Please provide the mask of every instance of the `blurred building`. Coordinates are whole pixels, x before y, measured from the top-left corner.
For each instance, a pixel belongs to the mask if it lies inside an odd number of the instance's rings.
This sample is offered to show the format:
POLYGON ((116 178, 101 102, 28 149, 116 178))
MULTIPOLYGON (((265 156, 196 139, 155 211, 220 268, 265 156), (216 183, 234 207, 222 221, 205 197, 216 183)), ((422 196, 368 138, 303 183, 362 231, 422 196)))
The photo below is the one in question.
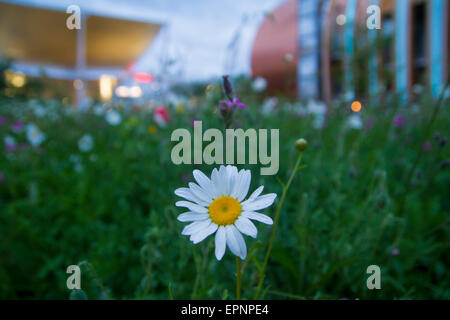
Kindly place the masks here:
POLYGON ((268 89, 271 93, 282 92, 300 96, 328 101, 342 94, 349 99, 375 95, 385 90, 395 90, 405 96, 410 92, 414 85, 420 84, 431 88, 433 94, 437 96, 445 83, 448 75, 449 65, 449 21, 450 1, 445 0, 290 0, 268 14, 260 27, 253 45, 252 56, 252 75, 265 77, 268 81, 268 89), (381 29, 368 29, 367 20, 377 12, 367 10, 374 5, 380 9, 381 29))
MULTIPOLYGON (((66 23, 72 12, 51 9, 39 7, 19 5, 14 3, 0 2, 0 55, 14 60, 13 68, 28 77, 39 77, 48 83, 47 87, 77 101, 80 106, 86 96, 93 97, 103 100, 109 100, 114 94, 114 86, 123 79, 133 79, 140 83, 147 83, 152 80, 151 76, 134 68, 134 63, 152 43, 162 26, 161 22, 128 20, 91 14, 84 10, 80 10, 80 29, 69 29, 66 23)), ((127 92, 133 97, 140 94, 141 90, 132 85, 127 92)), ((126 93, 122 85, 122 94, 126 93)))

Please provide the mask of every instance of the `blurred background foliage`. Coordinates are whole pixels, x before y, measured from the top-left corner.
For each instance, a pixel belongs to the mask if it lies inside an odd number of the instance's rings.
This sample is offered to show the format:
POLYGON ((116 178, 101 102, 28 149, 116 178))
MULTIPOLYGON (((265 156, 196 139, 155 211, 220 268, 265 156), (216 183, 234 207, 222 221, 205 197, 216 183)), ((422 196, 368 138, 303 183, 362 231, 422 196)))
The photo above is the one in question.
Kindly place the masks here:
MULTIPOLYGON (((75 263, 81 266, 83 294, 70 296, 92 299, 169 299, 169 285, 175 299, 234 299, 235 265, 233 256, 228 252, 220 263, 213 256, 214 241, 211 237, 197 246, 180 234, 184 225, 175 219, 182 211, 174 206, 176 198, 173 192, 193 179, 191 174, 194 167, 210 173, 213 166, 175 165, 171 162, 171 132, 176 128, 191 128, 193 119, 203 121, 203 129, 224 127, 217 107, 223 96, 219 82, 174 88, 178 95, 185 97, 181 104, 164 106, 171 118, 164 127, 157 124, 152 110, 128 109, 115 105, 94 104, 85 111, 79 111, 66 104, 63 99, 43 100, 39 95, 39 82, 32 88, 29 83, 16 94, 9 94, 3 78, 0 82, 0 136, 3 142, 0 160, 0 299, 67 299, 71 293, 66 286, 66 267, 75 263), (39 145, 33 146, 27 136, 27 125, 33 123, 46 137, 39 145), (105 115, 109 108, 117 109, 121 118, 118 124, 109 124, 105 115), (93 143, 89 149, 80 147, 80 138, 89 134, 93 143)), ((449 100, 442 100, 437 118, 430 122, 437 103, 425 89, 411 96, 407 106, 400 106, 396 95, 388 93, 378 100, 364 101, 361 112, 354 114, 347 103, 337 100, 326 108, 320 102, 291 100, 281 96, 269 99, 264 92, 254 92, 250 78, 240 77, 233 80, 240 99, 249 107, 236 113, 233 128, 280 128, 280 169, 277 176, 259 176, 259 165, 241 166, 252 170, 252 189, 262 184, 268 192, 282 193, 277 179, 286 180, 298 154, 293 146, 296 139, 303 136, 310 143, 303 160, 307 166, 294 181, 283 210, 264 286, 265 299, 450 299, 450 276, 447 272, 449 264, 450 198, 449 148, 444 139, 448 136, 449 100), (368 290, 366 268, 373 264, 380 266, 382 290, 368 290)), ((257 264, 264 254, 270 227, 259 224, 259 239, 245 238, 250 251, 248 260, 244 263, 242 292, 243 298, 252 298, 257 280, 257 264)), ((263 212, 273 217, 275 206, 263 212)))

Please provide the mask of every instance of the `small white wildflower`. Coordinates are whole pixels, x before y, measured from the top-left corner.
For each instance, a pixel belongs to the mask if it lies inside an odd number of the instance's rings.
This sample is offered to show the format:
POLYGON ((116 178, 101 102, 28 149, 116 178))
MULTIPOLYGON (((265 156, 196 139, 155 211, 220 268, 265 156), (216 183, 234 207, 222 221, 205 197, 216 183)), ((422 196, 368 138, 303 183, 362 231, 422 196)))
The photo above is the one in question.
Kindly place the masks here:
POLYGON ((40 118, 44 117, 47 113, 47 110, 43 107, 39 105, 34 108, 34 113, 36 116, 36 117, 40 118))
POLYGON ((92 150, 94 143, 93 137, 89 134, 84 134, 78 141, 78 147, 81 152, 88 152, 91 150, 92 150))
POLYGON ((362 129, 363 125, 362 119, 361 118, 359 114, 353 114, 349 116, 347 123, 350 128, 359 130, 362 129))
POLYGON ((353 101, 355 98, 354 92, 349 90, 350 91, 347 91, 344 95, 344 101, 353 101))
POLYGON ((9 147, 15 147, 16 145, 16 141, 14 137, 9 135, 8 135, 4 137, 4 144, 9 147))
POLYGON ((210 178, 197 169, 192 172, 197 183, 189 183, 189 188, 180 188, 175 190, 176 195, 189 201, 178 201, 175 205, 179 207, 184 207, 190 210, 178 216, 178 220, 182 222, 193 222, 183 229, 182 235, 189 235, 192 242, 196 244, 204 240, 211 234, 215 233, 215 257, 220 261, 224 255, 227 245, 233 254, 244 260, 247 254, 247 247, 242 234, 256 238, 257 230, 255 226, 250 220, 255 220, 269 225, 273 224, 272 218, 257 212, 272 205, 277 195, 275 193, 260 195, 264 187, 260 186, 244 201, 248 193, 251 180, 251 171, 243 169, 239 171, 235 166, 227 165, 213 170, 210 178))
POLYGON ((293 58, 294 58, 292 54, 290 53, 286 53, 284 56, 284 61, 288 63, 292 62, 293 58))
POLYGON ((312 124, 314 128, 318 129, 322 129, 325 125, 325 116, 322 114, 315 114, 313 117, 313 122, 312 124))
POLYGON ((267 115, 271 114, 274 110, 278 103, 278 99, 275 97, 270 97, 265 99, 261 108, 261 110, 262 114, 267 115))
POLYGON ((79 155, 75 154, 71 154, 69 157, 69 160, 70 162, 75 164, 76 163, 82 162, 81 161, 81 157, 79 155))
POLYGON ((300 105, 296 105, 294 109, 294 113, 300 117, 305 117, 308 113, 308 111, 306 107, 300 105))
POLYGON ((27 138, 31 145, 35 147, 39 146, 45 139, 46 135, 40 131, 40 130, 35 124, 31 123, 26 126, 26 134, 27 138))
POLYGON ((106 112, 106 120, 109 124, 114 126, 120 124, 122 120, 122 116, 121 115, 118 111, 114 110, 110 110, 106 112))
POLYGON ((267 86, 267 82, 265 78, 261 77, 257 77, 253 80, 252 85, 252 87, 254 91, 259 92, 261 92, 265 90, 267 86))
POLYGON ((307 109, 308 113, 315 115, 325 115, 327 111, 327 108, 325 104, 321 102, 312 100, 308 102, 307 109))
POLYGON ((76 154, 72 154, 71 156, 70 154, 69 160, 73 165, 74 170, 78 173, 82 172, 84 170, 84 166, 83 165, 81 156, 76 154))

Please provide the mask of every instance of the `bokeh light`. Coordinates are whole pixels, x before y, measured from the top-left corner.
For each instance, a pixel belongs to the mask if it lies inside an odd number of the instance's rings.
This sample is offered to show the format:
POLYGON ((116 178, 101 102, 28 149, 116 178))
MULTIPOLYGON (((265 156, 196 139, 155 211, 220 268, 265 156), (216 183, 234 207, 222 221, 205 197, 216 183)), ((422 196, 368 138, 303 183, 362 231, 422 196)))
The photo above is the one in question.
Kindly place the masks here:
POLYGON ((360 102, 359 101, 356 101, 352 102, 351 106, 351 110, 354 112, 359 112, 361 110, 362 106, 360 102))

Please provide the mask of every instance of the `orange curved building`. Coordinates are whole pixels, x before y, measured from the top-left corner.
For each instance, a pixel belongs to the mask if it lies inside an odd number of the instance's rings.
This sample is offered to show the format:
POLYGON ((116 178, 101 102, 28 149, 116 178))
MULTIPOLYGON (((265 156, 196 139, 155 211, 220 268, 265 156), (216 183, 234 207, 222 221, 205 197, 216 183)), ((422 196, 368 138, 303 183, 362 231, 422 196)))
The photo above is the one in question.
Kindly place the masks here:
POLYGON ((298 31, 297 0, 290 0, 282 5, 266 16, 259 29, 254 42, 251 57, 251 62, 252 76, 262 76, 268 80, 268 92, 273 93, 281 92, 288 93, 292 95, 296 95, 297 85, 296 78, 298 55, 298 31))
POLYGON ((254 42, 251 57, 252 76, 261 76, 267 79, 269 95, 280 92, 305 98, 313 98, 328 101, 343 94, 351 99, 356 96, 362 98, 380 93, 382 88, 393 90, 406 95, 415 84, 421 84, 429 87, 436 97, 446 81, 449 69, 449 13, 450 1, 444 0, 289 0, 267 15, 260 27, 254 42), (378 8, 381 28, 369 28, 366 23, 374 11, 367 12, 370 6, 378 8), (369 49, 380 38, 384 39, 385 47, 369 49), (369 52, 364 61, 359 54, 365 50, 369 52), (344 18, 344 22, 339 25, 337 17, 344 18), (286 61, 286 53, 290 59, 286 61))

